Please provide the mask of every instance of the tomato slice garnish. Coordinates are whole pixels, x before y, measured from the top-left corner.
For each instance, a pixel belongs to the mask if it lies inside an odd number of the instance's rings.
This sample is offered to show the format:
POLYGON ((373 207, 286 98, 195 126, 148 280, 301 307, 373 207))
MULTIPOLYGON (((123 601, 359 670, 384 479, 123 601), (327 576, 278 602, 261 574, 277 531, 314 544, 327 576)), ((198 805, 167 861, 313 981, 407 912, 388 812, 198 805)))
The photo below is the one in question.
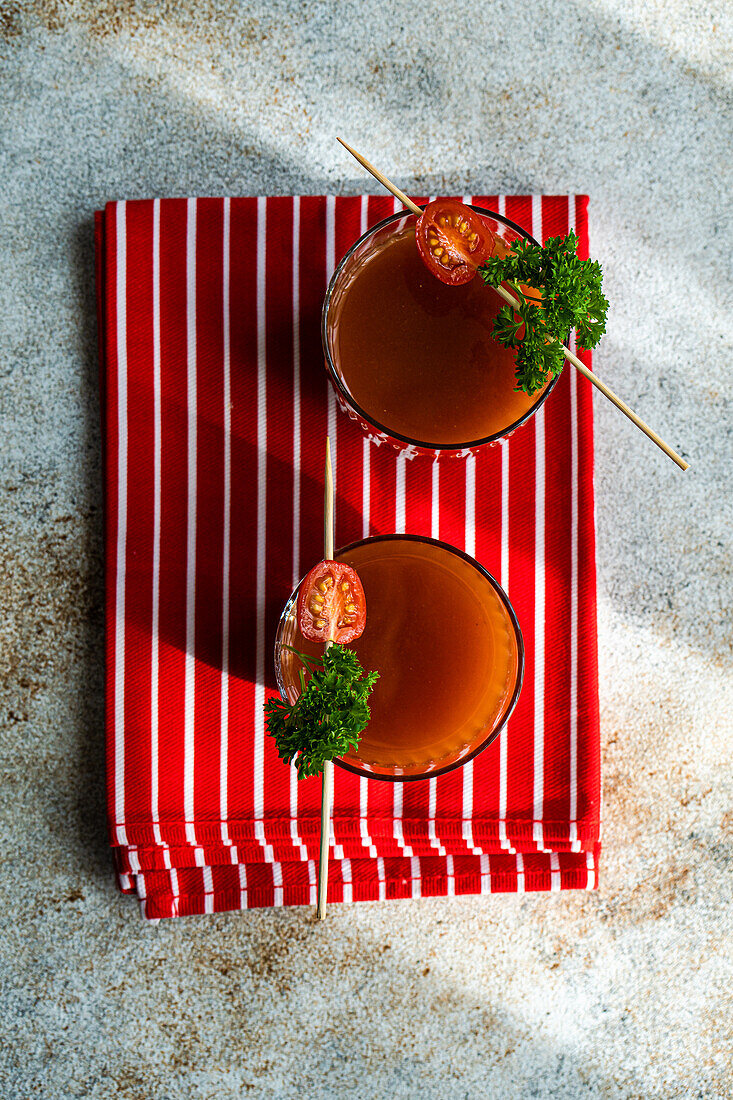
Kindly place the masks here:
POLYGON ((321 562, 310 571, 302 582, 299 591, 297 611, 299 628, 304 637, 312 641, 324 643, 331 640, 339 644, 348 644, 362 635, 366 622, 366 601, 363 586, 355 570, 349 566, 335 561, 326 560, 321 562))
POLYGON ((419 253, 428 270, 443 282, 450 285, 460 285, 472 280, 478 267, 495 251, 495 236, 482 217, 466 205, 456 200, 440 199, 427 205, 416 224, 416 240, 419 253))

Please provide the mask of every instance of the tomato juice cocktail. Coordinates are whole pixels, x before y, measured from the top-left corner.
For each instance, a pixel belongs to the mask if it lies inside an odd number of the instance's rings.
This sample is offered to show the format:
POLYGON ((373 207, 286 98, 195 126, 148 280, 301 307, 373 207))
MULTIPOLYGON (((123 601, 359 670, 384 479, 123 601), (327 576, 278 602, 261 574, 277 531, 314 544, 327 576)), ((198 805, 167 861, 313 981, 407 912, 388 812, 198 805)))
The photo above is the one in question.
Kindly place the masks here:
MULTIPOLYGON (((349 643, 364 669, 380 673, 369 700, 371 717, 357 748, 335 763, 367 776, 391 780, 406 780, 434 776, 464 763, 491 742, 506 721, 520 692, 524 662, 521 632, 508 599, 496 581, 474 559, 447 544, 416 536, 395 535, 370 538, 339 551, 334 558, 355 568, 365 591, 367 612, 365 629, 358 639, 349 643)), ((281 693, 291 704, 299 697, 301 661, 288 647, 319 657, 324 646, 306 639, 299 629, 296 592, 283 613, 276 642, 275 667, 281 693)))
MULTIPOLYGON (((400 446, 437 454, 471 449, 503 439, 534 413, 554 383, 531 396, 516 389, 514 351, 499 344, 492 335, 493 320, 504 302, 478 276, 463 285, 447 285, 428 271, 415 243, 415 215, 397 214, 375 226, 357 242, 337 266, 324 303, 322 332, 327 368, 342 407, 372 436, 400 446)), ((512 240, 530 235, 498 215, 474 207, 495 235, 497 252, 504 255, 512 240)))

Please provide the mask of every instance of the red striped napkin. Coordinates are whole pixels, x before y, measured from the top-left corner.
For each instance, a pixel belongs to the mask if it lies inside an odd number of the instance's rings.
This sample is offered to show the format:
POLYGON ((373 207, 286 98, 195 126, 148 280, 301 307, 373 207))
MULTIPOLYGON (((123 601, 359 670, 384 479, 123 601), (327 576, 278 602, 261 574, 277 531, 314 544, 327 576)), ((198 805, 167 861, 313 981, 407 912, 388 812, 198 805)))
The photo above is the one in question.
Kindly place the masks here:
MULTIPOLYGON (((324 371, 319 330, 320 307, 333 265, 366 227, 394 211, 391 197, 161 200, 111 203, 97 218, 97 250, 105 437, 108 817, 121 888, 139 896, 147 918, 314 901, 321 787, 317 778, 298 782, 265 735, 262 705, 274 686, 272 652, 277 619, 293 585, 322 554, 322 442, 327 429, 335 443, 336 545, 372 534, 404 531, 436 536, 473 554, 501 581, 514 604, 526 642, 526 674, 520 700, 503 734, 472 763, 436 780, 391 785, 336 770, 329 901, 592 887, 597 883, 600 795, 591 390, 569 367, 541 411, 506 443, 464 460, 411 459, 365 441, 356 425, 337 411, 324 371)), ((506 214, 541 239, 574 228, 587 255, 587 198, 480 196, 473 201, 506 214)))

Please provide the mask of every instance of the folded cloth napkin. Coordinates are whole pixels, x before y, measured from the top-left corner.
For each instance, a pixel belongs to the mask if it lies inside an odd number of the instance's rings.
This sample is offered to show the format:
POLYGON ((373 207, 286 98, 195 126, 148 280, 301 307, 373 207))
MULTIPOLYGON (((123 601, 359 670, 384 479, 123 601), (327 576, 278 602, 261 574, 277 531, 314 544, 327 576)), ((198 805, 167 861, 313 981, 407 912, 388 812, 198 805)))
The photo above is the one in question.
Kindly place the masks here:
MULTIPOLYGON (((405 531, 438 537, 475 555, 507 589, 523 631, 527 657, 524 684, 517 707, 499 738, 471 763, 440 778, 407 784, 367 781, 336 767, 329 901, 592 887, 597 884, 600 796, 591 387, 568 367, 542 409, 506 443, 465 459, 413 459, 365 441, 357 425, 337 411, 324 370, 319 327, 321 302, 335 262, 367 227, 395 210, 391 197, 310 197, 178 199, 110 203, 96 221, 106 483, 107 746, 109 831, 122 889, 138 895, 148 918, 314 901, 320 820, 320 782, 296 779, 264 732, 263 703, 275 690, 272 652, 280 610, 298 579, 322 556, 322 440, 328 430, 335 446, 336 546, 373 534, 405 531)), ((541 239, 574 229, 587 256, 587 198, 483 196, 468 200, 503 213, 541 239)))

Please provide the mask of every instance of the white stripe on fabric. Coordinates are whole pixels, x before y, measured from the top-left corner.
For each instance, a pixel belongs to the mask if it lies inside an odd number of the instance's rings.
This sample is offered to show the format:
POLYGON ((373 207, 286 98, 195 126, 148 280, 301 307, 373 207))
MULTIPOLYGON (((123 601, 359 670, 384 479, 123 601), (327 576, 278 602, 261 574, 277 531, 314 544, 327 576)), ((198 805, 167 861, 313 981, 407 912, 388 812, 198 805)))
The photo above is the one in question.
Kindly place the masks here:
POLYGON ((115 599, 115 653, 114 658, 115 680, 114 709, 114 783, 116 840, 126 846, 124 773, 125 767, 125 717, 124 706, 125 690, 125 602, 126 580, 127 505, 128 449, 127 404, 127 308, 126 285, 126 204, 123 200, 116 205, 116 235, 117 383, 118 457, 116 572, 115 599))
POLYGON ((452 855, 448 855, 446 858, 446 873, 447 877, 446 882, 446 892, 447 896, 451 897, 455 896, 454 860, 452 855))
POLYGON ((543 241, 542 218, 542 197, 538 194, 532 194, 531 199, 532 234, 542 245, 543 241))
MULTIPOLYGON (((535 603, 534 629, 535 657, 534 696, 533 838, 540 851, 545 851, 543 834, 544 792, 544 732, 545 660, 544 632, 545 628, 545 410, 543 404, 534 416, 535 436, 535 603)), ((543 239, 541 196, 532 195, 532 233, 541 244, 543 239)))
MULTIPOLYGON (((362 504, 363 525, 362 530, 362 538, 368 538, 370 530, 370 441, 365 437, 362 442, 363 465, 362 504)), ((368 828, 368 780, 361 776, 360 781, 360 833, 364 846, 368 848, 371 858, 377 857, 377 849, 373 844, 368 828)), ((366 221, 366 197, 362 198, 362 226, 366 221)))
POLYGON ((466 500, 465 523, 465 552, 475 558, 475 545, 476 523, 475 517, 476 499, 476 455, 471 455, 466 458, 466 500))
POLYGON ((214 892, 212 870, 210 866, 203 866, 203 873, 204 897, 204 913, 209 914, 214 912, 214 892))
POLYGON ((446 850, 437 837, 435 823, 437 796, 437 781, 434 777, 429 780, 429 809, 428 830, 431 846, 435 848, 441 856, 446 856, 446 850))
POLYGON ((155 844, 163 844, 159 823, 159 615, 160 579, 161 500, 161 343, 160 320, 160 199, 154 199, 153 206, 153 396, 154 401, 153 420, 153 467, 154 487, 153 510, 153 556, 152 579, 151 650, 151 813, 155 844))
POLYGON ((480 858, 480 886, 482 895, 491 894, 490 860, 488 854, 482 854, 480 858))
MULTIPOLYGON (((501 540, 500 563, 500 582, 502 587, 508 594, 509 590, 509 468, 510 452, 509 441, 505 440, 501 446, 501 540)), ((501 847, 509 851, 513 850, 506 832, 508 756, 508 731, 509 723, 507 722, 502 729, 499 736, 500 763, 499 768, 499 836, 501 847)))
MULTIPOLYGON (((370 533, 370 441, 365 437, 362 441, 362 538, 368 538, 370 533)), ((368 828, 368 797, 369 783, 366 778, 360 777, 359 785, 360 797, 360 833, 363 845, 367 847, 371 858, 376 858, 377 850, 373 843, 368 828)), ((366 230, 368 196, 362 196, 361 205, 361 229, 362 235, 366 230)))
POLYGON ((406 512, 405 494, 406 492, 406 458, 404 452, 400 452, 395 459, 395 472, 396 476, 395 489, 395 534, 405 534, 406 512))
POLYGON ((500 582, 503 588, 508 592, 509 578, 509 463, 510 455, 509 442, 505 441, 501 446, 501 540, 500 563, 500 582))
MULTIPOLYGON (((293 203, 292 261, 293 405, 293 530, 292 557, 292 588, 296 587, 300 579, 300 533, 301 475, 301 386, 299 293, 300 289, 299 257, 300 241, 300 216, 301 210, 300 197, 294 196, 293 203)), ((307 860, 307 850, 303 843, 298 830, 298 781, 296 765, 290 765, 290 831, 293 844, 299 850, 300 860, 307 860)))
POLYGON ((330 282, 335 266, 335 207, 336 201, 334 195, 327 195, 326 200, 326 278, 330 282))
MULTIPOLYGON (((405 534, 405 519, 406 459, 404 453, 398 453, 395 459, 396 488, 395 493, 395 534, 405 534)), ((405 844, 402 828, 403 798, 403 785, 398 782, 393 785, 393 836, 405 856, 412 857, 412 847, 405 844)), ((395 210, 401 204, 395 199, 396 205, 395 210)))
POLYGON ((561 890, 561 878, 559 860, 559 855, 555 852, 551 852, 550 857, 551 883, 551 891, 555 892, 561 890))
POLYGON ((309 889, 309 901, 311 905, 317 904, 316 871, 315 860, 309 860, 308 863, 309 889))
POLYGON ((403 784, 399 782, 393 783, 393 814, 394 818, 393 827, 393 836, 402 851, 406 857, 410 857, 414 854, 411 846, 405 843, 402 828, 403 798, 403 784))
POLYGON ((379 900, 386 900, 386 881, 384 859, 380 856, 377 860, 378 887, 379 895, 379 900))
POLYGON ((336 860, 342 860, 344 857, 344 853, 342 845, 336 842, 333 820, 333 817, 329 823, 329 843, 333 849, 333 858, 336 860))
POLYGON ((595 875, 594 856, 592 852, 588 851, 586 854, 587 878, 586 889, 591 890, 595 888, 595 875))
POLYGON ((222 573, 222 658, 221 681, 220 756, 220 813, 222 842, 226 844, 231 843, 228 831, 228 729, 229 707, 229 632, 231 521, 231 363, 230 330, 230 228, 231 203, 228 197, 223 199, 223 307, 222 314, 223 336, 223 378, 224 470, 222 573))
MULTIPOLYGON (((362 538, 368 538, 370 533, 370 471, 371 446, 369 438, 364 437, 362 441, 362 518, 362 538)), ((368 220, 368 195, 361 198, 360 222, 360 236, 366 232, 368 220)))
POLYGON ((299 254, 300 244, 300 197, 296 196, 293 200, 292 265, 293 396, 293 537, 292 556, 293 560, 292 583, 293 590, 300 580, 300 533, 301 475, 301 415, 300 326, 299 304, 300 292, 299 254))
POLYGON ((273 904, 278 907, 283 905, 283 885, 282 864, 276 861, 272 865, 274 895, 273 904))
POLYGON ((137 854, 137 850, 135 846, 131 846, 128 850, 128 858, 131 871, 136 874, 141 871, 141 865, 137 854))
POLYGON ((247 884, 247 873, 245 864, 241 863, 239 867, 240 905, 241 909, 248 909, 247 884))
POLYGON ((411 857, 411 894, 412 898, 421 898, 421 870, 420 857, 411 857))
POLYGON ((365 777, 360 777, 360 833, 363 845, 368 848, 370 857, 375 858, 377 855, 377 850, 374 845, 368 829, 368 781, 365 777))
POLYGON ((341 863, 341 868, 343 883, 342 889, 343 891, 342 899, 344 903, 350 903, 353 901, 352 880, 351 860, 344 858, 341 863))
POLYGON ((525 893, 525 873, 523 857, 522 853, 516 853, 517 890, 518 893, 525 893))
POLYGON ((503 195, 499 195, 497 198, 497 213, 501 215, 502 217, 506 217, 506 197, 503 195))
POLYGON ((290 770, 290 812, 291 816, 290 827, 291 839, 294 847, 298 849, 300 860, 304 861, 308 859, 307 849, 303 842, 298 830, 298 823, 297 819, 298 809, 298 793, 297 786, 298 782, 297 769, 295 765, 291 765, 290 770))
POLYGON ((534 771, 533 794, 533 837, 540 851, 544 851, 543 833, 544 787, 544 706, 545 684, 545 646, 544 642, 545 620, 545 428, 544 405, 534 416, 536 445, 535 464, 535 604, 534 627, 535 655, 534 684, 534 771))
POLYGON ((205 857, 203 848, 199 847, 195 847, 194 852, 195 866, 202 868, 205 866, 205 857))
MULTIPOLYGON (((578 669, 578 436, 577 373, 574 368, 570 373, 571 490, 571 550, 570 585, 570 682, 569 811, 570 822, 569 835, 572 851, 580 851, 581 847, 577 830, 577 725, 578 715, 577 692, 578 669)), ((569 196, 568 231, 575 231, 575 198, 569 196)), ((570 348, 576 353, 576 339, 574 331, 571 335, 570 348)))
MULTIPOLYGON (((476 455, 469 455, 466 459, 465 502, 465 524, 464 545, 466 553, 474 557, 476 525, 475 519, 476 499, 476 455)), ((472 829, 474 764, 472 760, 463 766, 462 835, 467 846, 472 853, 478 855, 482 854, 482 849, 475 846, 472 829)), ((464 196, 464 202, 469 206, 472 198, 464 196)))
POLYGON ((186 621, 186 644, 184 682, 184 816, 187 842, 197 844, 194 824, 194 728, 195 706, 195 647, 196 561, 197 426, 196 284, 196 231, 197 201, 193 198, 187 200, 186 273, 186 337, 187 359, 187 484, 188 488, 187 511, 186 621))
MULTIPOLYGON (((431 538, 440 539, 439 464, 437 458, 432 465, 431 496, 431 538)), ((429 812, 428 829, 431 846, 435 848, 441 856, 446 856, 446 850, 437 837, 435 823, 437 796, 437 781, 434 777, 429 782, 429 812)))
MULTIPOLYGON (((571 470, 571 552, 570 575, 570 661, 569 802, 569 815, 570 819, 569 836, 572 851, 581 851, 577 828, 577 740, 578 718, 578 465, 577 374, 574 369, 570 372, 571 470)), ((570 348, 574 353, 576 349, 575 335, 573 332, 570 342, 570 348)))
POLYGON ((266 497, 267 453, 266 325, 266 198, 258 197, 257 204, 256 312, 257 348, 257 548, 256 571, 256 657, 255 665, 253 790, 255 827, 256 837, 269 854, 265 858, 272 860, 272 850, 265 842, 263 822, 264 806, 264 745, 265 651, 266 571, 266 497))
MULTIPOLYGON (((330 282, 335 266, 335 196, 327 196, 326 201, 326 283, 330 282)), ((328 386, 327 411, 327 429, 331 444, 333 476, 334 507, 336 507, 336 488, 337 472, 336 449, 337 423, 337 404, 333 387, 329 381, 328 386)))
POLYGON ((475 845, 472 829, 473 787, 473 761, 468 761, 463 768, 462 811, 463 815, 462 826, 462 838, 470 852, 475 855, 481 855, 483 850, 475 845))
POLYGON ((370 470, 371 444, 369 439, 365 437, 362 442, 363 460, 362 510, 362 537, 367 538, 370 534, 370 470))
MULTIPOLYGON (((327 386, 327 433, 330 440, 334 510, 334 530, 338 531, 337 478, 337 404, 333 387, 328 381, 327 386)), ((335 268, 335 197, 331 195, 326 197, 326 284, 329 284, 335 268)), ((330 829, 332 842, 334 846, 334 859, 343 858, 343 851, 340 845, 336 845, 333 834, 333 825, 331 821, 330 829)), ((333 776, 333 785, 332 806, 337 804, 337 786, 336 769, 333 776)), ((334 552, 338 545, 335 537, 334 552)))
POLYGON ((127 891, 133 886, 133 882, 132 878, 129 874, 125 873, 120 873, 118 876, 118 880, 122 891, 127 891))
POLYGON ((171 916, 175 917, 179 915, 180 907, 180 901, 178 877, 176 868, 170 868, 170 878, 172 898, 171 901, 171 916))
POLYGON ((264 824, 262 820, 256 820, 253 822, 254 826, 255 837, 262 847, 264 851, 264 861, 270 863, 274 861, 274 851, 273 846, 266 842, 266 838, 264 828, 264 824))

